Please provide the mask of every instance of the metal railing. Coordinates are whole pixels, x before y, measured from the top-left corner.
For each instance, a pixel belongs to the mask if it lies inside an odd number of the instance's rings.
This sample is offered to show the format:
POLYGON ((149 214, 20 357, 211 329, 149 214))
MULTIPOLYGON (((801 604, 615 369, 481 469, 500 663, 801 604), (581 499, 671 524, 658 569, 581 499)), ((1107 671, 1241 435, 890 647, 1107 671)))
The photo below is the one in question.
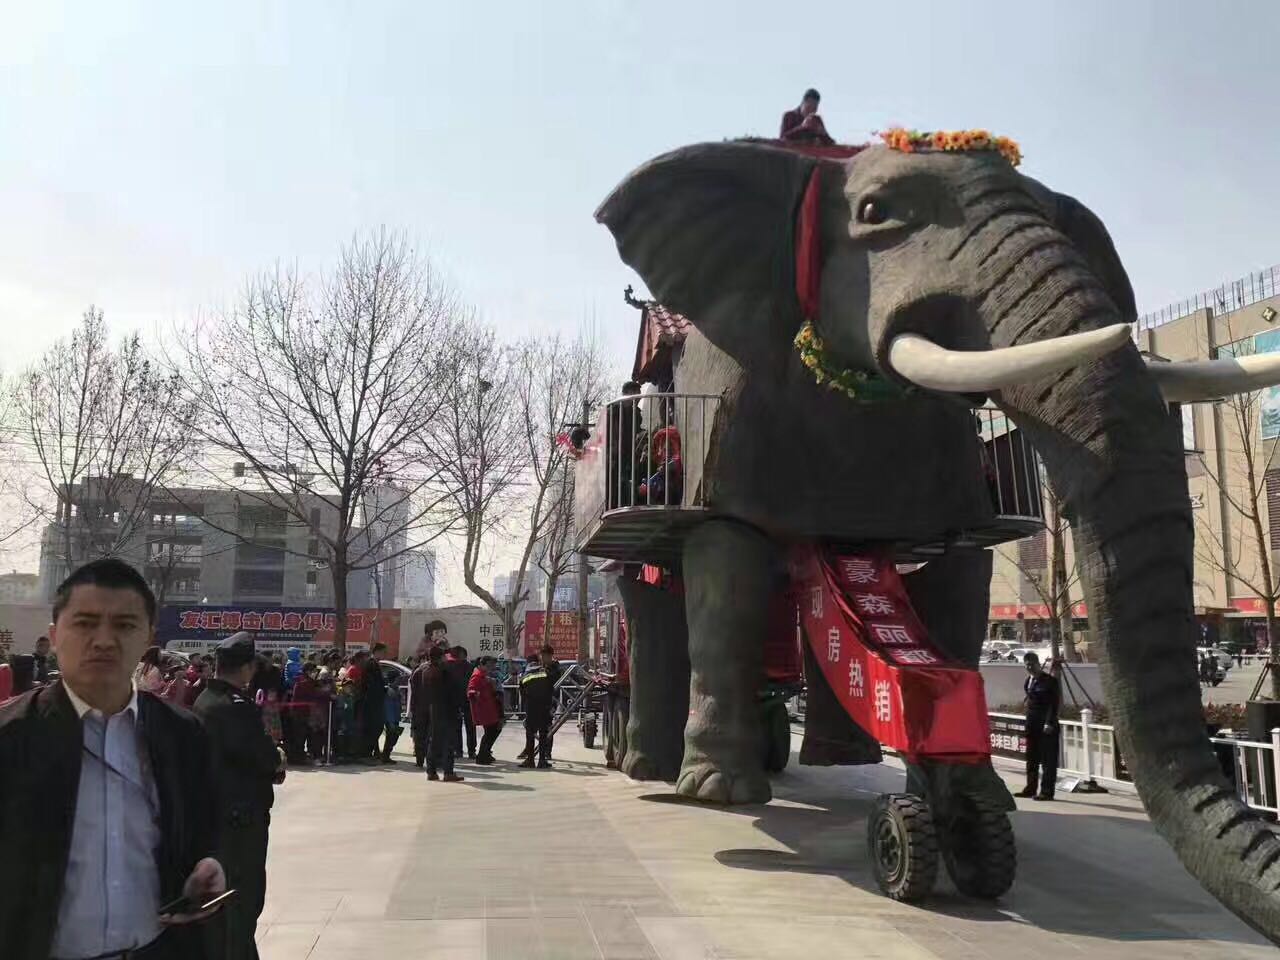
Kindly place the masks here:
POLYGON ((1043 520, 1042 481, 1038 457, 1024 432, 1016 429, 1001 410, 991 407, 984 407, 972 411, 977 434, 981 444, 981 458, 996 516, 1043 520))
POLYGON ((690 490, 685 489, 685 480, 691 469, 699 476, 707 455, 709 432, 714 425, 720 398, 714 395, 670 393, 654 393, 620 398, 607 404, 605 411, 606 499, 604 511, 637 507, 703 507, 701 483, 690 490))
MULTIPOLYGON (((1114 726, 1093 722, 1091 709, 1082 709, 1080 721, 1059 720, 1059 773, 1089 781, 1102 781, 1118 784, 1133 785, 1117 749, 1114 726)), ((1255 810, 1280 816, 1280 728, 1272 729, 1270 742, 1260 742, 1223 737, 1209 738, 1215 749, 1231 751, 1231 763, 1235 788, 1240 800, 1255 810)), ((1006 742, 997 742, 997 737, 1009 737, 1007 733, 992 731, 992 745, 997 753, 1012 746, 1006 742)), ((1015 714, 989 713, 990 718, 1006 721, 1025 721, 1024 717, 1015 714)))
POLYGON ((1192 314, 1203 309, 1211 309, 1216 317, 1237 310, 1280 294, 1280 264, 1224 284, 1140 316, 1133 326, 1135 334, 1139 331, 1154 328, 1192 314))

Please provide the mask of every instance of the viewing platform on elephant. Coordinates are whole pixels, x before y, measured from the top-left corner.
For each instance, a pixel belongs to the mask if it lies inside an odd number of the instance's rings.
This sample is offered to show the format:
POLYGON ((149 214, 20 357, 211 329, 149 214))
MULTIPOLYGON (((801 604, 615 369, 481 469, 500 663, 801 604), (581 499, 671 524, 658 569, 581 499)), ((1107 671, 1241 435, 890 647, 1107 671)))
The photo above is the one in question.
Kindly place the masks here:
POLYGON ((684 537, 693 526, 711 517, 757 514, 760 528, 793 510, 803 513, 812 539, 889 544, 902 562, 922 562, 956 548, 987 547, 1035 535, 1044 525, 1039 462, 1028 439, 993 405, 967 410, 958 402, 949 413, 945 441, 933 443, 928 437, 937 415, 915 412, 910 397, 863 408, 867 431, 860 437, 823 437, 824 420, 788 410, 781 398, 752 415, 769 415, 753 436, 741 400, 730 391, 717 393, 680 390, 681 371, 692 371, 685 350, 697 331, 688 319, 656 302, 635 299, 628 288, 625 299, 643 314, 631 377, 621 396, 605 404, 574 446, 576 545, 590 556, 679 568, 684 537), (923 486, 903 465, 901 490, 918 489, 920 522, 887 536, 879 519, 874 488, 840 480, 840 471, 855 465, 864 477, 872 469, 892 465, 894 454, 912 444, 931 453, 930 474, 951 480, 923 486), (842 447, 828 475, 803 475, 791 437, 807 433, 813 437, 806 448, 828 443, 842 447), (935 501, 948 490, 967 491, 959 510, 935 501), (843 526, 829 525, 836 516, 844 516, 843 526), (794 508, 806 500, 816 506, 794 508))
POLYGON ((708 431, 715 422, 721 398, 709 395, 652 392, 621 397, 601 407, 590 437, 576 454, 575 517, 579 545, 591 556, 678 565, 681 545, 688 529, 708 515, 701 485, 685 485, 686 463, 695 462, 700 468, 706 459, 708 431))

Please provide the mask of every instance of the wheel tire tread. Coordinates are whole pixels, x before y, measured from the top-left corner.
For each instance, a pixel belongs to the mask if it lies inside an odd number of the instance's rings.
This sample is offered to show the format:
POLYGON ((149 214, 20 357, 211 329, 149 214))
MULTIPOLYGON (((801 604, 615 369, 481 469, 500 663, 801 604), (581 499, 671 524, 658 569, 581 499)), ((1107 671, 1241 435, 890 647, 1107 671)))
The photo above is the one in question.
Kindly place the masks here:
POLYGON ((899 902, 913 902, 926 898, 932 891, 937 879, 939 852, 936 831, 931 812, 923 799, 911 794, 887 794, 879 797, 868 821, 868 845, 874 859, 874 833, 877 822, 884 816, 893 816, 902 822, 907 841, 908 871, 896 884, 892 884, 881 874, 878 863, 873 863, 873 870, 878 885, 886 897, 899 902))
POLYGON ((980 799, 968 799, 973 815, 969 828, 972 835, 978 842, 977 856, 973 862, 962 864, 950 844, 943 843, 943 859, 952 881, 962 894, 980 899, 997 899, 1010 889, 1015 879, 1017 861, 1015 837, 1007 813, 980 799))

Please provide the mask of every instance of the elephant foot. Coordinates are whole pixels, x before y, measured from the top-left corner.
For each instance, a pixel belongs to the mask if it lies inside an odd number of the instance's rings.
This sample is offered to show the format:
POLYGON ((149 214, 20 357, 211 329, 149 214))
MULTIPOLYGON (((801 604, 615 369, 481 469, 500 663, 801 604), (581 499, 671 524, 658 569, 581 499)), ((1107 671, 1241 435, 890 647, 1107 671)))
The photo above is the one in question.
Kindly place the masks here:
POLYGON ((763 770, 727 770, 708 759, 694 762, 686 762, 681 771, 676 788, 677 794, 704 802, 725 805, 767 803, 772 795, 770 784, 763 770))
POLYGON ((651 781, 664 779, 661 774, 658 763, 639 750, 632 748, 627 751, 621 767, 622 772, 630 778, 639 781, 651 781))

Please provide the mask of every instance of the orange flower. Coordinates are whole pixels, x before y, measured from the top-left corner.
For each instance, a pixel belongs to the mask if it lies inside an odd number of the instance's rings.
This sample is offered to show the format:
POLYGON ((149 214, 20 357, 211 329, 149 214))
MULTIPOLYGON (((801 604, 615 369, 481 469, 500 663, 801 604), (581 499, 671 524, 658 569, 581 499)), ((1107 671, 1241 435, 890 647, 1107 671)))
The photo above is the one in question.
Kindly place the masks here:
POLYGON ((991 140, 989 132, 985 130, 975 130, 970 132, 970 146, 974 149, 987 149, 991 144, 991 140))
POLYGON ((939 150, 943 150, 948 149, 949 139, 949 135, 945 132, 939 131, 933 133, 931 140, 933 148, 939 150))

